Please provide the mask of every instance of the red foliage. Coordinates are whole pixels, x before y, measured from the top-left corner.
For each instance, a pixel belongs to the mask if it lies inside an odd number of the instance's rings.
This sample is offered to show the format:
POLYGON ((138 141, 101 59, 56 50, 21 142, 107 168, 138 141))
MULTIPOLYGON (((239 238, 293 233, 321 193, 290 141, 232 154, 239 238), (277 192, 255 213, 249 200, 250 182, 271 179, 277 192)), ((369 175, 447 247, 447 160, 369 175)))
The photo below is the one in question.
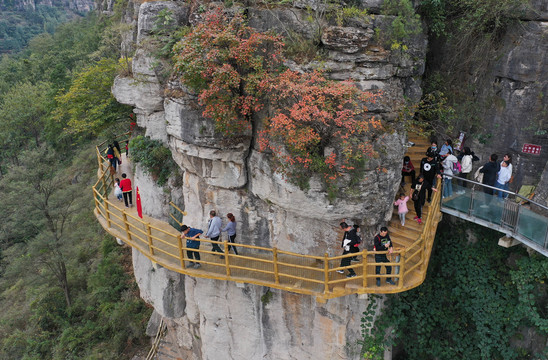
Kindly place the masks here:
POLYGON ((280 37, 275 35, 259 33, 247 25, 242 17, 238 15, 229 20, 218 10, 205 15, 205 22, 200 24, 179 43, 174 49, 178 54, 176 58, 176 67, 185 83, 199 92, 199 101, 205 107, 204 116, 215 119, 219 131, 234 134, 250 128, 250 115, 260 110, 263 105, 261 101, 271 77, 283 59, 282 52, 283 43, 280 37))
POLYGON ((236 135, 251 128, 252 115, 268 105, 273 115, 265 120, 264 129, 259 135, 260 150, 271 150, 278 161, 278 170, 291 177, 298 173, 307 177, 314 173, 323 174, 326 181, 335 180, 343 171, 352 170, 355 165, 374 153, 372 146, 365 138, 368 132, 381 126, 379 121, 367 117, 364 103, 374 101, 375 97, 358 89, 349 82, 329 81, 318 71, 302 74, 282 68, 283 59, 281 38, 275 35, 259 33, 247 25, 240 15, 228 20, 219 10, 206 15, 204 22, 199 25, 176 46, 176 66, 184 83, 198 92, 199 99, 204 108, 204 116, 215 119, 218 130, 230 135, 236 135))
POLYGON ((310 171, 323 173, 327 180, 333 180, 339 175, 341 170, 352 170, 355 163, 375 154, 371 145, 364 136, 371 130, 381 126, 380 122, 366 116, 367 108, 362 104, 375 101, 375 96, 361 91, 349 82, 339 82, 326 79, 321 72, 315 72, 301 74, 287 69, 277 77, 270 87, 270 98, 274 114, 265 130, 260 135, 260 145, 262 150, 269 148, 281 159, 281 170, 287 173, 292 173, 296 164, 310 171), (326 154, 329 147, 335 150, 326 154))

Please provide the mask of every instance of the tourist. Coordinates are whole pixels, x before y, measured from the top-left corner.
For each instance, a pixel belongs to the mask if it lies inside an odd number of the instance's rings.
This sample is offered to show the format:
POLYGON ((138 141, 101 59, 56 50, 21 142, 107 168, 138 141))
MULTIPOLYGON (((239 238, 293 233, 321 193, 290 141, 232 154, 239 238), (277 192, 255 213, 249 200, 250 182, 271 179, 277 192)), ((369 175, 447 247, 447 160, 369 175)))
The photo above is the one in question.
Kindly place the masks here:
MULTIPOLYGON (((213 241, 218 241, 220 237, 221 231, 222 222, 221 218, 217 216, 215 210, 211 210, 209 214, 210 218, 208 222, 208 230, 206 234, 206 237, 213 241)), ((219 252, 223 253, 218 243, 214 242, 212 245, 212 251, 219 252)), ((221 255, 221 259, 225 259, 223 255, 221 255)))
MULTIPOLYGON (((509 184, 513 182, 513 177, 514 179, 513 173, 512 158, 512 156, 508 153, 503 156, 503 160, 502 161, 506 161, 508 164, 508 168, 511 176, 509 182, 509 184)), ((502 162, 501 163, 502 166, 502 162)))
POLYGON ((451 149, 449 149, 446 154, 445 158, 442 162, 444 183, 443 184, 443 198, 451 197, 453 195, 452 186, 452 177, 454 174, 453 170, 454 166, 458 161, 457 157, 454 156, 451 149))
POLYGON ((441 178, 439 169, 439 165, 433 153, 431 153, 421 160, 421 173, 430 186, 428 188, 428 194, 427 201, 431 203, 432 189, 435 185, 435 180, 437 176, 441 178))
POLYGON ((405 176, 410 176, 411 178, 411 184, 415 182, 415 178, 416 174, 414 167, 409 156, 405 156, 403 162, 402 171, 402 175, 401 186, 405 186, 405 176))
POLYGON ((123 164, 122 163, 121 156, 121 149, 119 144, 118 141, 114 140, 113 143, 113 147, 115 156, 117 159, 119 165, 123 164))
MULTIPOLYGON (((228 238, 229 236, 229 241, 234 244, 235 243, 236 233, 236 221, 234 215, 231 213, 227 213, 227 217, 229 221, 226 226, 222 229, 222 232, 227 232, 228 238)), ((231 248, 233 249, 235 254, 238 255, 237 251, 236 246, 229 246, 229 252, 231 248)))
MULTIPOLYGON (((490 156, 489 162, 484 165, 480 171, 483 175, 482 183, 486 185, 495 186, 496 178, 497 180, 497 175, 500 169, 500 165, 497 162, 498 157, 495 153, 490 156)), ((484 187, 484 192, 489 195, 493 195, 494 190, 490 188, 484 187)))
POLYGON ((438 191, 431 186, 430 182, 425 179, 424 175, 421 174, 417 177, 416 182, 412 184, 410 196, 414 203, 414 207, 416 214, 414 218, 420 225, 422 222, 422 208, 425 203, 426 193, 428 190, 433 191, 438 191))
POLYGON ((401 192, 399 200, 396 200, 394 203, 395 206, 398 206, 398 213, 400 221, 402 226, 405 226, 405 217, 408 212, 407 202, 409 201, 409 196, 405 196, 405 194, 401 192))
POLYGON ((115 180, 115 186, 114 193, 116 197, 119 201, 122 201, 123 195, 123 193, 120 187, 120 180, 121 179, 117 178, 115 180))
MULTIPOLYGON (((345 232, 345 236, 343 240, 341 245, 343 249, 343 255, 347 255, 347 254, 351 253, 351 249, 358 243, 357 229, 350 226, 345 222, 341 222, 340 226, 345 232)), ((350 266, 351 257, 345 257, 341 259, 340 267, 345 267, 350 266)), ((353 269, 349 268, 347 277, 355 277, 356 275, 353 269)), ((336 270, 339 273, 344 274, 344 269, 336 270)))
POLYGON ((453 153, 452 143, 453 142, 449 139, 448 138, 442 146, 439 152, 439 157, 440 155, 441 160, 445 159, 448 155, 453 153))
MULTIPOLYGON (((511 177, 511 170, 510 165, 508 161, 502 161, 500 164, 500 169, 497 175, 495 187, 501 190, 508 190, 509 184, 511 177)), ((499 200, 503 201, 502 200, 507 198, 509 194, 502 191, 497 191, 499 200)))
POLYGON ((109 144, 106 151, 107 158, 110 163, 111 167, 113 168, 114 172, 116 172, 118 163, 118 160, 115 155, 114 149, 112 144, 109 144))
MULTIPOLYGON (((392 254, 393 248, 387 227, 382 227, 379 234, 376 235, 374 239, 374 251, 388 251, 389 254, 392 254)), ((375 254, 375 263, 389 263, 387 256, 384 252, 383 254, 375 254)), ((387 275, 391 274, 392 266, 385 265, 387 275)), ((386 280, 387 284, 395 285, 395 283, 390 276, 386 280)), ((380 274, 381 269, 381 265, 377 265, 375 269, 376 275, 380 274)), ((376 277, 376 285, 379 286, 381 285, 381 281, 380 277, 376 277)))
MULTIPOLYGON (((353 247, 352 246, 350 252, 356 254, 360 252, 359 245, 361 244, 362 240, 360 234, 360 226, 354 223, 353 228, 356 232, 357 242, 353 247)), ((356 255, 351 258, 351 261, 359 261, 356 255)))
POLYGON ((124 172, 122 175, 122 179, 120 182, 120 189, 122 190, 125 205, 126 209, 128 207, 132 207, 132 185, 131 181, 124 172), (128 205, 129 202, 129 206, 128 205))
MULTIPOLYGON (((469 174, 471 173, 473 165, 473 154, 469 147, 465 147, 462 155, 460 159, 461 163, 461 173, 457 177, 464 179, 469 179, 469 174)), ((457 179, 457 184, 463 188, 467 188, 467 182, 457 179)), ((466 192, 463 190, 459 190, 456 194, 463 194, 466 192)))
POLYGON ((182 237, 188 239, 186 240, 187 254, 188 258, 192 260, 196 260, 196 262, 192 261, 189 262, 189 265, 187 265, 187 268, 193 268, 197 269, 201 267, 200 260, 200 254, 198 251, 190 250, 188 249, 199 249, 200 241, 198 241, 199 235, 203 233, 203 230, 188 227, 186 224, 181 226, 182 237))
POLYGON ((426 154, 425 154, 427 157, 430 156, 435 160, 438 161, 439 157, 439 149, 437 145, 437 141, 436 140, 432 140, 431 142, 431 146, 426 150, 426 154))

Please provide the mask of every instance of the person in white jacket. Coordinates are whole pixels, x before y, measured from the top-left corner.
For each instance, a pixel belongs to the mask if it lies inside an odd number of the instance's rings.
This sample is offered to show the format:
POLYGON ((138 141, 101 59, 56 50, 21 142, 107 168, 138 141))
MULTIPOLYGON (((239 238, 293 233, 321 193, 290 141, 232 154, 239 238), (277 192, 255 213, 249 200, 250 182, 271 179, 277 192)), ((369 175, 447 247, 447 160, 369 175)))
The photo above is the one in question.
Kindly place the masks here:
MULTIPOLYGON (((495 185, 496 188, 503 190, 508 190, 508 186, 511 176, 511 169, 508 161, 501 161, 501 167, 497 175, 497 179, 495 185)), ((501 191, 497 191, 499 200, 503 201, 502 200, 508 197, 508 194, 501 191)))
POLYGON ((453 166, 458 160, 452 153, 449 149, 447 155, 442 162, 444 183, 443 190, 443 198, 450 197, 453 195, 452 186, 452 177, 446 175, 454 175, 453 170, 453 166))
MULTIPOLYGON (((469 179, 469 175, 472 171, 473 166, 472 161, 473 163, 473 155, 469 147, 465 147, 464 150, 461 161, 461 173, 457 177, 464 179, 469 179)), ((457 179, 457 184, 463 188, 467 188, 467 182, 457 179)), ((457 191, 457 194, 464 194, 466 190, 457 191)))

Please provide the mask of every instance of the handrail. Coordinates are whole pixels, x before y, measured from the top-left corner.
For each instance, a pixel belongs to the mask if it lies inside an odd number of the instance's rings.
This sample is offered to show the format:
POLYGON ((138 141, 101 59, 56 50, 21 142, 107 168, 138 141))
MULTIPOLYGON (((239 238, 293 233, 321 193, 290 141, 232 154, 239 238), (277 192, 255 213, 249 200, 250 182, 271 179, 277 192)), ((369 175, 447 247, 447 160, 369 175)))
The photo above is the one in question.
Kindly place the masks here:
POLYGON ((488 188, 497 191, 501 191, 509 195, 513 195, 523 200, 531 203, 537 206, 546 210, 548 210, 548 206, 539 203, 531 199, 525 197, 517 193, 506 190, 501 189, 490 185, 484 184, 471 180, 470 180, 453 175, 445 174, 442 175, 445 176, 476 185, 477 185, 481 187, 488 188))
POLYGON ((547 207, 513 192, 450 175, 444 175, 450 178, 456 178, 478 186, 480 191, 473 186, 470 192, 456 192, 458 196, 445 199, 440 204, 441 211, 452 215, 493 229, 502 232, 507 236, 515 239, 544 255, 548 257, 548 218, 534 211, 536 207, 548 210, 547 207), (497 201, 498 196, 494 194, 485 194, 481 189, 491 189, 495 192, 501 192, 508 195, 507 199, 500 198, 501 202, 497 201), (532 209, 525 208, 520 201, 514 202, 511 197, 525 200, 533 205, 532 209))
MULTIPOLYGON (((439 220, 436 216, 440 205, 439 191, 434 194, 429 212, 421 235, 408 248, 394 249, 389 263, 378 263, 373 260, 373 255, 388 254, 388 251, 377 252, 364 249, 360 252, 334 256, 301 254, 273 248, 205 239, 195 239, 201 244, 218 244, 222 252, 201 246, 197 249, 187 247, 186 237, 181 237, 180 232, 166 223, 146 216, 142 219, 119 207, 108 199, 109 191, 112 185, 113 177, 104 165, 107 161, 97 147, 99 169, 98 174, 99 179, 93 186, 95 200, 95 214, 105 229, 110 233, 136 249, 151 260, 170 270, 194 276, 251 283, 316 296, 320 301, 353 293, 394 293, 408 290, 421 284, 424 280, 435 233, 430 227, 435 227, 439 220), (400 267, 401 271, 397 274, 376 274, 374 268, 378 266, 400 267), (390 278, 398 281, 397 286, 375 287, 375 278, 390 278), (343 260, 357 255, 362 255, 362 261, 345 266, 340 266, 343 260), (358 276, 347 278, 337 274, 337 271, 354 269, 358 276), (189 257, 189 251, 201 255, 200 261, 189 257), (201 264, 203 268, 197 269, 187 266, 193 262, 201 264), (238 250, 238 255, 229 253, 230 246, 238 250)), ((187 214, 171 202, 173 208, 185 215, 187 214)))

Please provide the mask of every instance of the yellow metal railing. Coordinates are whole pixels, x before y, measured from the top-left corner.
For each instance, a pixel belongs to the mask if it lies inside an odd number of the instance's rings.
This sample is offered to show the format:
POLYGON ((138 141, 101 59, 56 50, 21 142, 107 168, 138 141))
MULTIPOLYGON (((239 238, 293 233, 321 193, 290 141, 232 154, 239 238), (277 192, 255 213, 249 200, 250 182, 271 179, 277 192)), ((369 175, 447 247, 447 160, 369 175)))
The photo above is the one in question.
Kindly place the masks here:
MULTIPOLYGON (((414 243, 404 249, 394 249, 390 263, 375 263, 374 255, 388 252, 376 252, 364 250, 357 254, 330 256, 326 253, 322 255, 306 255, 284 251, 279 249, 204 239, 197 239, 200 243, 199 249, 187 248, 186 241, 179 232, 167 223, 146 216, 142 219, 135 215, 135 210, 128 210, 118 206, 117 202, 107 199, 112 188, 113 176, 108 172, 109 167, 98 146, 97 153, 99 166, 98 180, 93 186, 96 216, 106 231, 134 248, 154 262, 173 271, 193 276, 261 285, 316 296, 319 301, 355 293, 395 293, 408 290, 419 285, 424 281, 437 226, 441 214, 439 210, 440 196, 439 192, 435 192, 421 235, 414 243), (361 255, 362 261, 345 267, 340 266, 341 259, 361 255), (375 282, 377 277, 384 278, 391 277, 397 284, 377 287, 375 282), (375 266, 392 266, 392 274, 375 274, 375 266), (348 278, 336 271, 354 269, 356 277, 348 278), (188 251, 194 251, 200 254, 200 261, 188 257, 188 251), (210 244, 217 244, 222 249, 220 253, 206 248, 210 244), (200 269, 188 266, 189 262, 200 263, 200 269), (230 247, 237 248, 238 255, 230 253, 230 247)), ((184 214, 184 212, 171 203, 176 210, 184 214)), ((179 225, 183 224, 172 216, 179 225)))

